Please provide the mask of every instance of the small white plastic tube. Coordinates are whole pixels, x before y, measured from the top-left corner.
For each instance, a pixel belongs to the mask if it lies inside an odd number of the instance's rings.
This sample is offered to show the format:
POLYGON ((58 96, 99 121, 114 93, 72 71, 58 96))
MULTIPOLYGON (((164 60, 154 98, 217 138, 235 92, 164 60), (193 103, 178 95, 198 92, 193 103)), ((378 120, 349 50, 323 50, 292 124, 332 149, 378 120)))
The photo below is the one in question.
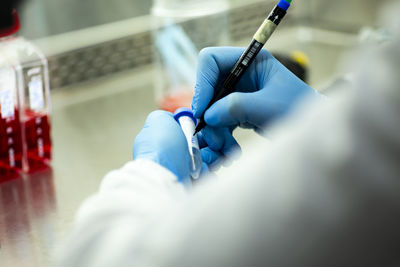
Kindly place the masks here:
POLYGON ((186 138, 188 146, 188 150, 191 158, 191 176, 194 180, 199 178, 202 164, 202 162, 199 145, 197 135, 194 135, 196 124, 197 122, 193 115, 193 112, 188 108, 179 108, 174 112, 174 117, 179 123, 186 138))

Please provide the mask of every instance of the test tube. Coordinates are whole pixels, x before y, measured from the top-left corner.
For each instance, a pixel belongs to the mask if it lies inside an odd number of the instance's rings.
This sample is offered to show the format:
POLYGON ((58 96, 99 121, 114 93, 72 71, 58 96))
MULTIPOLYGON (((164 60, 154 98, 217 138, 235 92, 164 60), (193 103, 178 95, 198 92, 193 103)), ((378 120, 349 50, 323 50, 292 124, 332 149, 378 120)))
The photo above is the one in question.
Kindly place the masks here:
POLYGON ((191 158, 191 175, 192 179, 198 179, 200 175, 202 161, 198 142, 197 135, 194 135, 196 124, 197 122, 195 118, 191 109, 183 107, 176 110, 174 114, 175 120, 179 123, 186 138, 188 146, 189 153, 191 158))

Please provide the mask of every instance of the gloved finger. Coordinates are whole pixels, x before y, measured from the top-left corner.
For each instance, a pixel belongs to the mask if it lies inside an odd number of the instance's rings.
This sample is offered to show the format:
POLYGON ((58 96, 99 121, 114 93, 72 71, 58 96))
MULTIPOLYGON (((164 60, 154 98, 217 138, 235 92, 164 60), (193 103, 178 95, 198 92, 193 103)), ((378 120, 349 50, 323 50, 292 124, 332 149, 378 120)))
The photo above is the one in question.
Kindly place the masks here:
POLYGON ((209 168, 212 168, 214 166, 219 164, 222 160, 223 156, 220 152, 214 151, 208 147, 205 148, 200 151, 203 163, 207 164, 209 168))
POLYGON ((229 72, 241 55, 243 51, 243 48, 227 47, 209 47, 201 50, 198 59, 198 65, 196 82, 192 105, 192 109, 195 117, 200 118, 214 94, 214 88, 217 86, 219 79, 229 72))
POLYGON ((207 147, 208 145, 206 141, 204 136, 203 131, 201 131, 196 134, 198 141, 200 149, 203 148, 207 147))
POLYGON ((241 149, 235 138, 233 136, 231 131, 227 128, 223 128, 224 139, 224 143, 223 147, 221 151, 223 155, 224 155, 222 159, 221 164, 226 167, 230 166, 236 158, 240 157, 241 153, 241 149))
POLYGON ((199 144, 200 148, 210 147, 211 150, 217 151, 229 157, 233 152, 239 151, 239 154, 241 150, 239 145, 235 139, 232 134, 232 130, 228 128, 215 128, 206 126, 198 135, 199 144))
POLYGON ((206 143, 208 147, 215 151, 221 151, 223 147, 225 142, 224 137, 225 139, 224 132, 224 128, 217 128, 206 126, 206 127, 202 129, 201 134, 202 140, 202 144, 206 143))
POLYGON ((147 125, 150 126, 157 126, 163 124, 163 126, 168 127, 168 128, 172 126, 173 127, 179 126, 175 119, 173 118, 173 114, 169 112, 162 110, 156 110, 152 112, 151 112, 146 119, 145 126, 147 125))
MULTIPOLYGON (((192 103, 192 107, 195 117, 199 118, 204 112, 209 102, 213 98, 215 88, 220 84, 235 64, 242 54, 245 48, 233 47, 210 47, 202 50, 199 55, 196 83, 194 95, 192 103)), ((254 62, 244 74, 236 86, 236 91, 243 92, 252 92, 256 91, 261 87, 260 83, 263 77, 267 74, 276 60, 267 50, 262 49, 256 58, 254 62)))
POLYGON ((221 166, 229 167, 233 162, 233 159, 229 158, 225 156, 221 153, 210 150, 206 150, 202 152, 202 157, 206 158, 208 162, 203 162, 204 165, 205 163, 208 167, 208 170, 211 171, 215 171, 221 166))
POLYGON ((233 126, 229 126, 228 128, 231 134, 233 133, 233 131, 238 127, 235 125, 231 125, 233 126))
POLYGON ((210 172, 208 165, 204 162, 202 162, 202 165, 200 173, 201 176, 206 175, 210 172))
POLYGON ((190 170, 190 156, 187 147, 186 139, 178 123, 176 122, 171 113, 164 111, 153 111, 147 118, 144 127, 135 139, 133 147, 133 159, 137 159, 141 158, 151 160, 165 167, 177 175, 179 181, 182 181, 189 176, 190 170))
POLYGON ((270 115, 268 111, 273 109, 273 107, 268 107, 272 102, 267 103, 260 101, 260 96, 263 92, 258 90, 257 92, 247 93, 235 92, 221 99, 212 105, 205 113, 205 122, 212 127, 222 127, 237 126, 247 122, 258 127, 262 127, 261 123, 265 122, 270 115))
POLYGON ((135 159, 149 153, 149 151, 152 151, 155 143, 163 142, 164 139, 168 138, 165 133, 169 133, 173 134, 174 132, 179 133, 178 136, 184 134, 180 134, 179 126, 174 119, 172 114, 165 111, 158 110, 150 113, 146 119, 145 124, 142 129, 136 137, 134 142, 133 149, 133 159, 135 159), (161 132, 156 129, 165 129, 165 132, 161 134, 161 132))
POLYGON ((241 150, 240 146, 236 140, 233 136, 231 131, 227 128, 223 128, 224 144, 222 148, 222 152, 226 157, 230 158, 231 155, 236 154, 234 155, 239 155, 241 154, 241 150))

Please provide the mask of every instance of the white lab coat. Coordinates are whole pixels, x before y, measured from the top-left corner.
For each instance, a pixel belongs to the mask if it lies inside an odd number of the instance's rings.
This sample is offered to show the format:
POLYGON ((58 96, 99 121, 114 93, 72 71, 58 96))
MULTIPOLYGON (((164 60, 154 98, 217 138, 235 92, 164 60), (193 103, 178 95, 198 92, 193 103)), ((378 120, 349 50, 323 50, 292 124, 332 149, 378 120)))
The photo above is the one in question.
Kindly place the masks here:
POLYGON ((56 267, 95 267, 138 266, 152 267, 259 266, 400 266, 400 37, 396 34, 392 43, 360 52, 353 87, 341 90, 339 95, 324 103, 314 103, 295 111, 297 115, 289 118, 275 128, 276 137, 272 145, 259 141, 253 144, 253 157, 244 157, 231 167, 224 170, 218 179, 209 179, 190 192, 186 191, 171 172, 150 161, 140 160, 130 162, 118 170, 112 171, 105 177, 97 194, 89 198, 81 207, 72 231, 58 255, 56 267))

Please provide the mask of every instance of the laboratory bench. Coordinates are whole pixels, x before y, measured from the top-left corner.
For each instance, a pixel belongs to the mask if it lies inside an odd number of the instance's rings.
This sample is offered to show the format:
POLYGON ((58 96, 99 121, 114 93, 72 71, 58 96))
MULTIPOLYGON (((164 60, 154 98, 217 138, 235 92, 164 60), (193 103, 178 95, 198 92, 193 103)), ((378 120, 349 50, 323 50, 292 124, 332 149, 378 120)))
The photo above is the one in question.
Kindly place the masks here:
POLYGON ((50 266, 51 253, 67 231, 71 228, 75 213, 82 201, 97 190, 101 180, 108 171, 119 167, 132 158, 132 147, 134 138, 143 125, 147 114, 155 109, 154 95, 151 83, 152 72, 146 69, 116 74, 107 78, 52 92, 52 126, 53 160, 50 169, 0 184, 0 267, 41 267, 50 266))

